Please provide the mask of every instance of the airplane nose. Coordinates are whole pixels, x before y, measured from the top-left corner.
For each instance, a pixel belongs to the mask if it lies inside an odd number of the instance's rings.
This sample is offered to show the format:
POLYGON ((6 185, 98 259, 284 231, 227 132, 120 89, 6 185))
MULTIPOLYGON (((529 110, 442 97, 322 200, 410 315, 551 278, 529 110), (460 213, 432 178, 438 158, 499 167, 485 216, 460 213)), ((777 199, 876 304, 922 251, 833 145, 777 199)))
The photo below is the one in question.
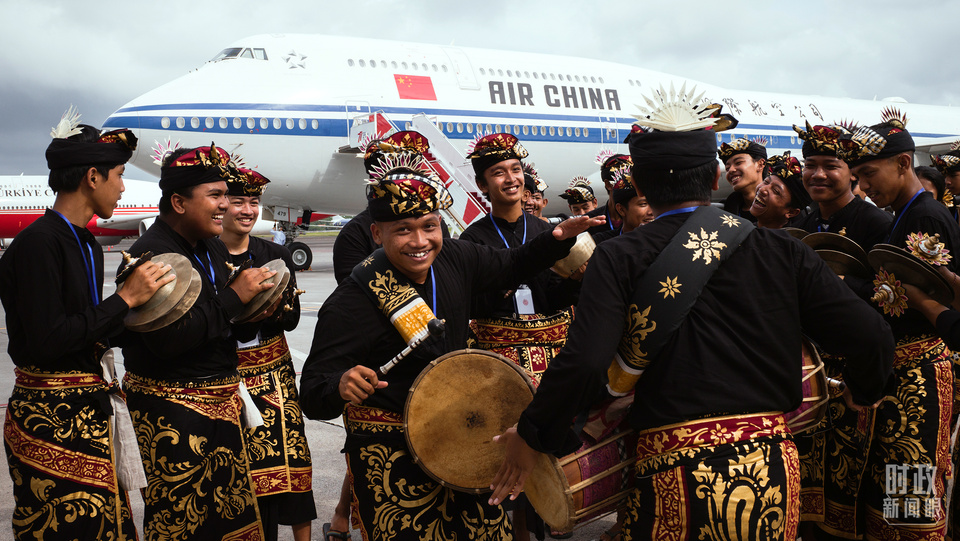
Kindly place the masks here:
POLYGON ((130 163, 137 164, 140 160, 142 156, 150 155, 150 143, 143 140, 143 133, 140 115, 136 107, 133 107, 133 102, 130 102, 112 113, 102 124, 102 129, 106 131, 120 129, 130 129, 137 138, 138 142, 137 147, 130 159, 130 163))

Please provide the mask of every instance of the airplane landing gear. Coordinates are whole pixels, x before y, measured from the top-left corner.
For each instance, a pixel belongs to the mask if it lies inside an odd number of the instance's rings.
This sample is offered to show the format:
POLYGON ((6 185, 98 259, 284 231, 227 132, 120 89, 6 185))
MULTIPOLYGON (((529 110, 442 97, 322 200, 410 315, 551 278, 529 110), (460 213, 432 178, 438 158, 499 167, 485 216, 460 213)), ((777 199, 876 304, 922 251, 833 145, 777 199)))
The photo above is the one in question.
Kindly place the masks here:
POLYGON ((303 242, 295 241, 288 245, 294 267, 296 271, 301 271, 310 268, 312 261, 312 252, 308 246, 303 242))

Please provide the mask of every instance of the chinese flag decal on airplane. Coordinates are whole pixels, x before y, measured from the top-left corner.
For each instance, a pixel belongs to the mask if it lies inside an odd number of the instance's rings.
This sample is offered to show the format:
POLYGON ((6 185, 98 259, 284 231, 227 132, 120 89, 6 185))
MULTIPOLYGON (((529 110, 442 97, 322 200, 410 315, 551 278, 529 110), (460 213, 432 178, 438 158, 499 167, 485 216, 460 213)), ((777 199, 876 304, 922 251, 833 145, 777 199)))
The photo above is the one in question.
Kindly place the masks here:
POLYGON ((437 100, 431 78, 428 76, 420 76, 395 74, 394 76, 400 99, 437 100))

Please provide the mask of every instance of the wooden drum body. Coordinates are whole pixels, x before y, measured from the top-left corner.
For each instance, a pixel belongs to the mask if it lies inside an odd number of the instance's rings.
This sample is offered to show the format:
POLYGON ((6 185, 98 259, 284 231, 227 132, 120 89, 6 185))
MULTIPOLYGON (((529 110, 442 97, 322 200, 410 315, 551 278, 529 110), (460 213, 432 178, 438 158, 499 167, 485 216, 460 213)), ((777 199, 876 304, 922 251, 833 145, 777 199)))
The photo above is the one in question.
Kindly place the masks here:
POLYGON ((824 365, 815 348, 808 340, 804 339, 802 343, 802 379, 803 399, 799 408, 784 415, 791 432, 796 435, 805 433, 814 429, 818 426, 826 414, 829 404, 829 391, 824 365))

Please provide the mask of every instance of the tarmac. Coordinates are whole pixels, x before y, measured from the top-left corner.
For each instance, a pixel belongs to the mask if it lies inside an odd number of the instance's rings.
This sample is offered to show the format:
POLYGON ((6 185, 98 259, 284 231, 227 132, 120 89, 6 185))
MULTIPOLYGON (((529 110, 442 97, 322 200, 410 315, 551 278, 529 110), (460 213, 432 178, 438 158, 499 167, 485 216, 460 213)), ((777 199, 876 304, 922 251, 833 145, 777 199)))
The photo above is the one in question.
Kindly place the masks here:
MULTIPOLYGON (((312 540, 322 540, 322 524, 329 521, 338 499, 346 466, 341 450, 345 435, 342 420, 318 421, 306 420, 306 433, 313 460, 313 488, 318 514, 312 529, 312 540)), ((336 286, 332 263, 333 236, 305 236, 298 239, 308 244, 313 251, 313 267, 297 274, 298 287, 307 291, 300 297, 302 314, 298 328, 286 334, 298 375, 311 347, 314 333, 316 313, 336 286)), ((14 505, 11 480, 5 454, 0 455, 0 541, 13 541, 11 522, 14 505)), ((130 246, 132 240, 126 240, 117 245, 104 249, 105 263, 104 298, 114 293, 115 271, 121 260, 120 251, 130 246)), ((6 415, 6 402, 12 391, 15 379, 13 363, 7 359, 0 362, 0 414, 6 415)), ((614 524, 614 515, 609 515, 574 530, 572 539, 596 539, 614 524)), ((135 522, 142 537, 143 504, 139 494, 131 493, 130 498, 135 522)), ((0 330, 0 351, 6 352, 8 338, 5 322, 0 330)), ((279 539, 292 539, 291 529, 281 525, 279 539)), ((117 348, 116 355, 118 376, 123 374, 122 356, 117 348)), ((354 541, 362 540, 361 533, 356 529, 350 533, 354 541)))

